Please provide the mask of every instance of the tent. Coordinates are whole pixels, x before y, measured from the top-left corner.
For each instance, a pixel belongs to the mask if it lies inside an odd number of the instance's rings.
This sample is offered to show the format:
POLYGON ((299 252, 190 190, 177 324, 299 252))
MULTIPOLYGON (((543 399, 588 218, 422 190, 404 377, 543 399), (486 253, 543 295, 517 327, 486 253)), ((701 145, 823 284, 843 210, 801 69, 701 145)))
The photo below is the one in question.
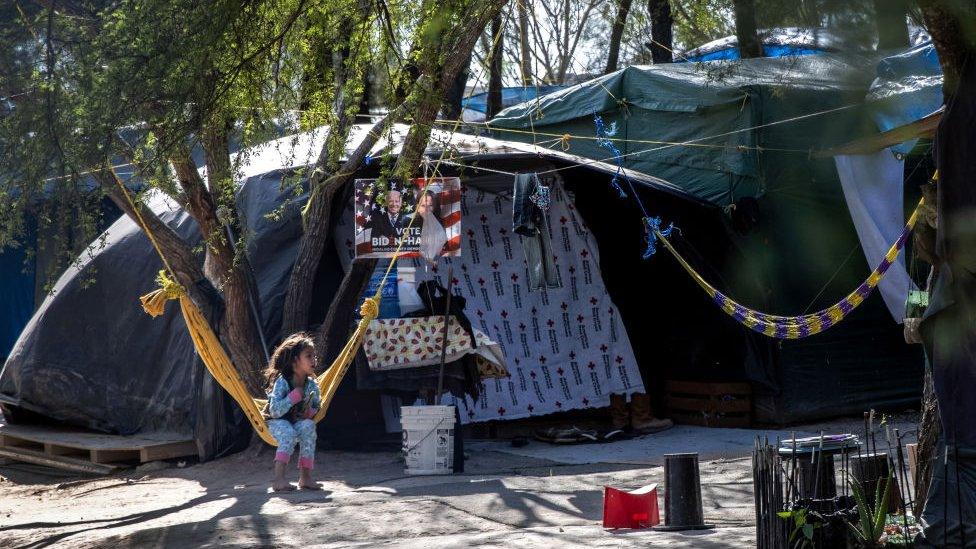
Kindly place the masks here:
MULTIPOLYGON (((28 213, 26 217, 26 231, 21 241, 0 248, 0 333, 0 361, 7 357, 20 333, 44 298, 47 272, 58 260, 58 239, 64 239, 71 243, 77 242, 78 236, 72 229, 68 235, 56 235, 54 229, 42 230, 37 229, 36 213, 28 213)), ((101 205, 99 230, 103 230, 120 215, 118 209, 106 200, 101 205)))
MULTIPOLYGON (((657 176, 725 214, 720 224, 708 226, 665 203, 645 200, 651 213, 681 228, 678 244, 700 271, 721 290, 749 306, 772 314, 791 315, 814 311, 833 302, 861 283, 871 268, 858 252, 859 245, 833 160, 814 153, 860 136, 877 133, 864 99, 878 60, 869 57, 824 53, 820 55, 631 67, 506 110, 489 123, 495 137, 536 143, 569 133, 568 152, 600 160, 616 156, 596 134, 596 114, 619 150, 622 167, 657 176)), ((639 363, 663 362, 658 375, 708 380, 748 380, 753 386, 756 418, 778 423, 916 405, 921 386, 922 361, 920 350, 904 344, 899 326, 876 294, 839 326, 811 338, 779 342, 755 335, 726 319, 668 258, 659 252, 651 261, 632 265, 628 284, 647 288, 627 305, 646 311, 648 337, 635 346, 639 363), (697 356, 688 356, 687 348, 703 348, 697 356)), ((906 205, 918 199, 908 191, 906 205)), ((626 211, 628 200, 621 200, 618 207, 626 211)))
MULTIPOLYGON (((764 57, 772 57, 814 55, 843 49, 843 38, 823 28, 803 28, 787 27, 760 30, 758 35, 762 45, 764 57)), ((738 39, 733 35, 712 41, 687 51, 677 56, 676 62, 701 62, 721 60, 739 60, 738 39)))
MULTIPOLYGON (((562 85, 541 85, 539 86, 517 86, 503 87, 501 91, 502 108, 507 107, 533 99, 564 88, 562 85)), ((480 122, 485 120, 487 111, 488 92, 482 92, 465 97, 461 102, 464 121, 469 122, 480 122)))
MULTIPOLYGON (((539 155, 531 146, 435 130, 429 155, 436 160, 443 150, 464 157, 464 163, 449 160, 440 167, 445 174, 458 173, 464 184, 465 232, 472 235, 457 266, 460 293, 467 293, 469 317, 504 346, 511 378, 487 383, 479 402, 461 401, 463 422, 516 418, 565 410, 606 406, 610 393, 644 388, 627 334, 638 333, 641 320, 624 318, 615 307, 620 299, 604 289, 600 269, 602 241, 611 236, 587 230, 587 213, 577 213, 574 193, 602 189, 609 201, 608 181, 617 167, 595 162, 570 174, 549 175, 560 220, 554 235, 564 284, 556 290, 529 292, 513 280, 523 271, 518 241, 505 233, 511 229, 511 175, 497 172, 540 171, 576 165, 586 159, 555 151, 539 155), (481 287, 486 286, 494 293, 482 298, 481 287)), ((0 402, 72 424, 122 434, 162 431, 193 436, 205 458, 218 456, 246 444, 249 427, 240 412, 200 365, 180 316, 171 306, 166 315, 153 320, 142 311, 137 298, 153 288, 155 273, 162 267, 148 241, 132 220, 123 216, 104 232, 104 247, 82 255, 80 263, 67 270, 21 334, 0 375, 0 402), (85 284, 94 269, 95 284, 85 284)), ((249 240, 246 249, 257 283, 264 333, 273 342, 277 336, 284 296, 301 229, 298 211, 307 196, 298 196, 282 182, 315 158, 326 134, 323 130, 277 140, 248 152, 237 197, 249 240), (281 210, 280 217, 268 218, 267 213, 281 210)), ((348 233, 339 225, 336 246, 328 250, 318 273, 312 323, 321 322, 341 280, 348 233)), ((342 422, 364 432, 363 411, 343 408, 350 401, 368 401, 375 393, 357 392, 357 377, 350 372, 323 427, 342 422)), ((199 240, 196 225, 182 209, 160 196, 153 196, 149 204, 169 225, 191 241, 199 240)), ((690 195, 655 178, 633 173, 635 180, 651 192, 677 200, 695 200, 690 195)), ((374 158, 397 154, 407 128, 396 127, 391 142, 384 138, 373 152, 374 158)), ((369 128, 356 127, 349 146, 354 147, 369 128)), ((362 177, 376 176, 378 161, 361 172, 362 177)), ((374 397, 372 406, 378 411, 379 399, 374 397)))

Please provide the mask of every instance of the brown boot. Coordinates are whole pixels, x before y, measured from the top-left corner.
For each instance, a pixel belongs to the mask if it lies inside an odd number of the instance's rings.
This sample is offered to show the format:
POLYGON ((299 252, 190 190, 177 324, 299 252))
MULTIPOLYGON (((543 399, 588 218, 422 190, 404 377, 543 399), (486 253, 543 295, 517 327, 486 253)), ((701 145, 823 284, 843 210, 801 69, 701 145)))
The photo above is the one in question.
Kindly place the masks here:
POLYGON ((644 393, 635 393, 631 395, 631 426, 635 434, 648 434, 663 431, 673 426, 673 422, 668 419, 655 419, 651 411, 650 396, 644 393))
POLYGON ((611 424, 613 429, 618 430, 624 429, 628 426, 630 418, 625 394, 616 394, 610 393, 610 404, 611 424))

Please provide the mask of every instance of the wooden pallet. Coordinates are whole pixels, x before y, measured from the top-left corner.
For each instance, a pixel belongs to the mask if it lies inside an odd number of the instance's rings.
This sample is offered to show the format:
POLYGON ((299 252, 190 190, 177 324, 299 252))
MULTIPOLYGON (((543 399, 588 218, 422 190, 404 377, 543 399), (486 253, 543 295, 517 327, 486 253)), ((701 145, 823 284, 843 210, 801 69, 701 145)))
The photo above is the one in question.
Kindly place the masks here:
POLYGON ((671 418, 675 423, 716 427, 749 427, 751 423, 751 388, 748 383, 719 383, 668 381, 666 385, 666 404, 671 418))
POLYGON ((87 473, 104 474, 110 473, 122 466, 159 460, 198 455, 198 450, 194 441, 188 440, 184 436, 161 433, 146 435, 120 436, 73 429, 31 425, 0 425, 0 456, 16 460, 87 473))

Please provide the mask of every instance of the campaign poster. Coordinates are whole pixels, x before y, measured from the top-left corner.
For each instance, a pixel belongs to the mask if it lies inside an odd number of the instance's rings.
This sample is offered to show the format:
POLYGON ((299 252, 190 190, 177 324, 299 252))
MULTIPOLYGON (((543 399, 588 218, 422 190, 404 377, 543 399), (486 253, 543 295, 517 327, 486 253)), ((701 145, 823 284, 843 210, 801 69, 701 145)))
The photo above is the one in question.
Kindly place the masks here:
POLYGON ((461 249, 461 191, 460 179, 456 177, 417 178, 406 181, 371 179, 356 179, 355 184, 355 241, 357 258, 419 257, 431 262, 442 256, 459 256, 461 249))

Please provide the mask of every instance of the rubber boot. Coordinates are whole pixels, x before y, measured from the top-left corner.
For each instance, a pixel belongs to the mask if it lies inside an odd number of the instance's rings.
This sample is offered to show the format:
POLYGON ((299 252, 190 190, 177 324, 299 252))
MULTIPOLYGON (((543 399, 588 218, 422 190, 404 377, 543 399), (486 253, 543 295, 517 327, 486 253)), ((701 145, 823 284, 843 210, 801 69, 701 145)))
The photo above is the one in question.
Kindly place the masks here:
POLYGON ((644 393, 635 393, 631 395, 631 426, 635 434, 646 434, 658 432, 665 430, 673 426, 673 422, 669 419, 655 419, 651 411, 650 396, 644 393))
POLYGON ((614 430, 622 430, 628 427, 630 418, 625 394, 616 394, 610 393, 610 403, 611 425, 614 430))

